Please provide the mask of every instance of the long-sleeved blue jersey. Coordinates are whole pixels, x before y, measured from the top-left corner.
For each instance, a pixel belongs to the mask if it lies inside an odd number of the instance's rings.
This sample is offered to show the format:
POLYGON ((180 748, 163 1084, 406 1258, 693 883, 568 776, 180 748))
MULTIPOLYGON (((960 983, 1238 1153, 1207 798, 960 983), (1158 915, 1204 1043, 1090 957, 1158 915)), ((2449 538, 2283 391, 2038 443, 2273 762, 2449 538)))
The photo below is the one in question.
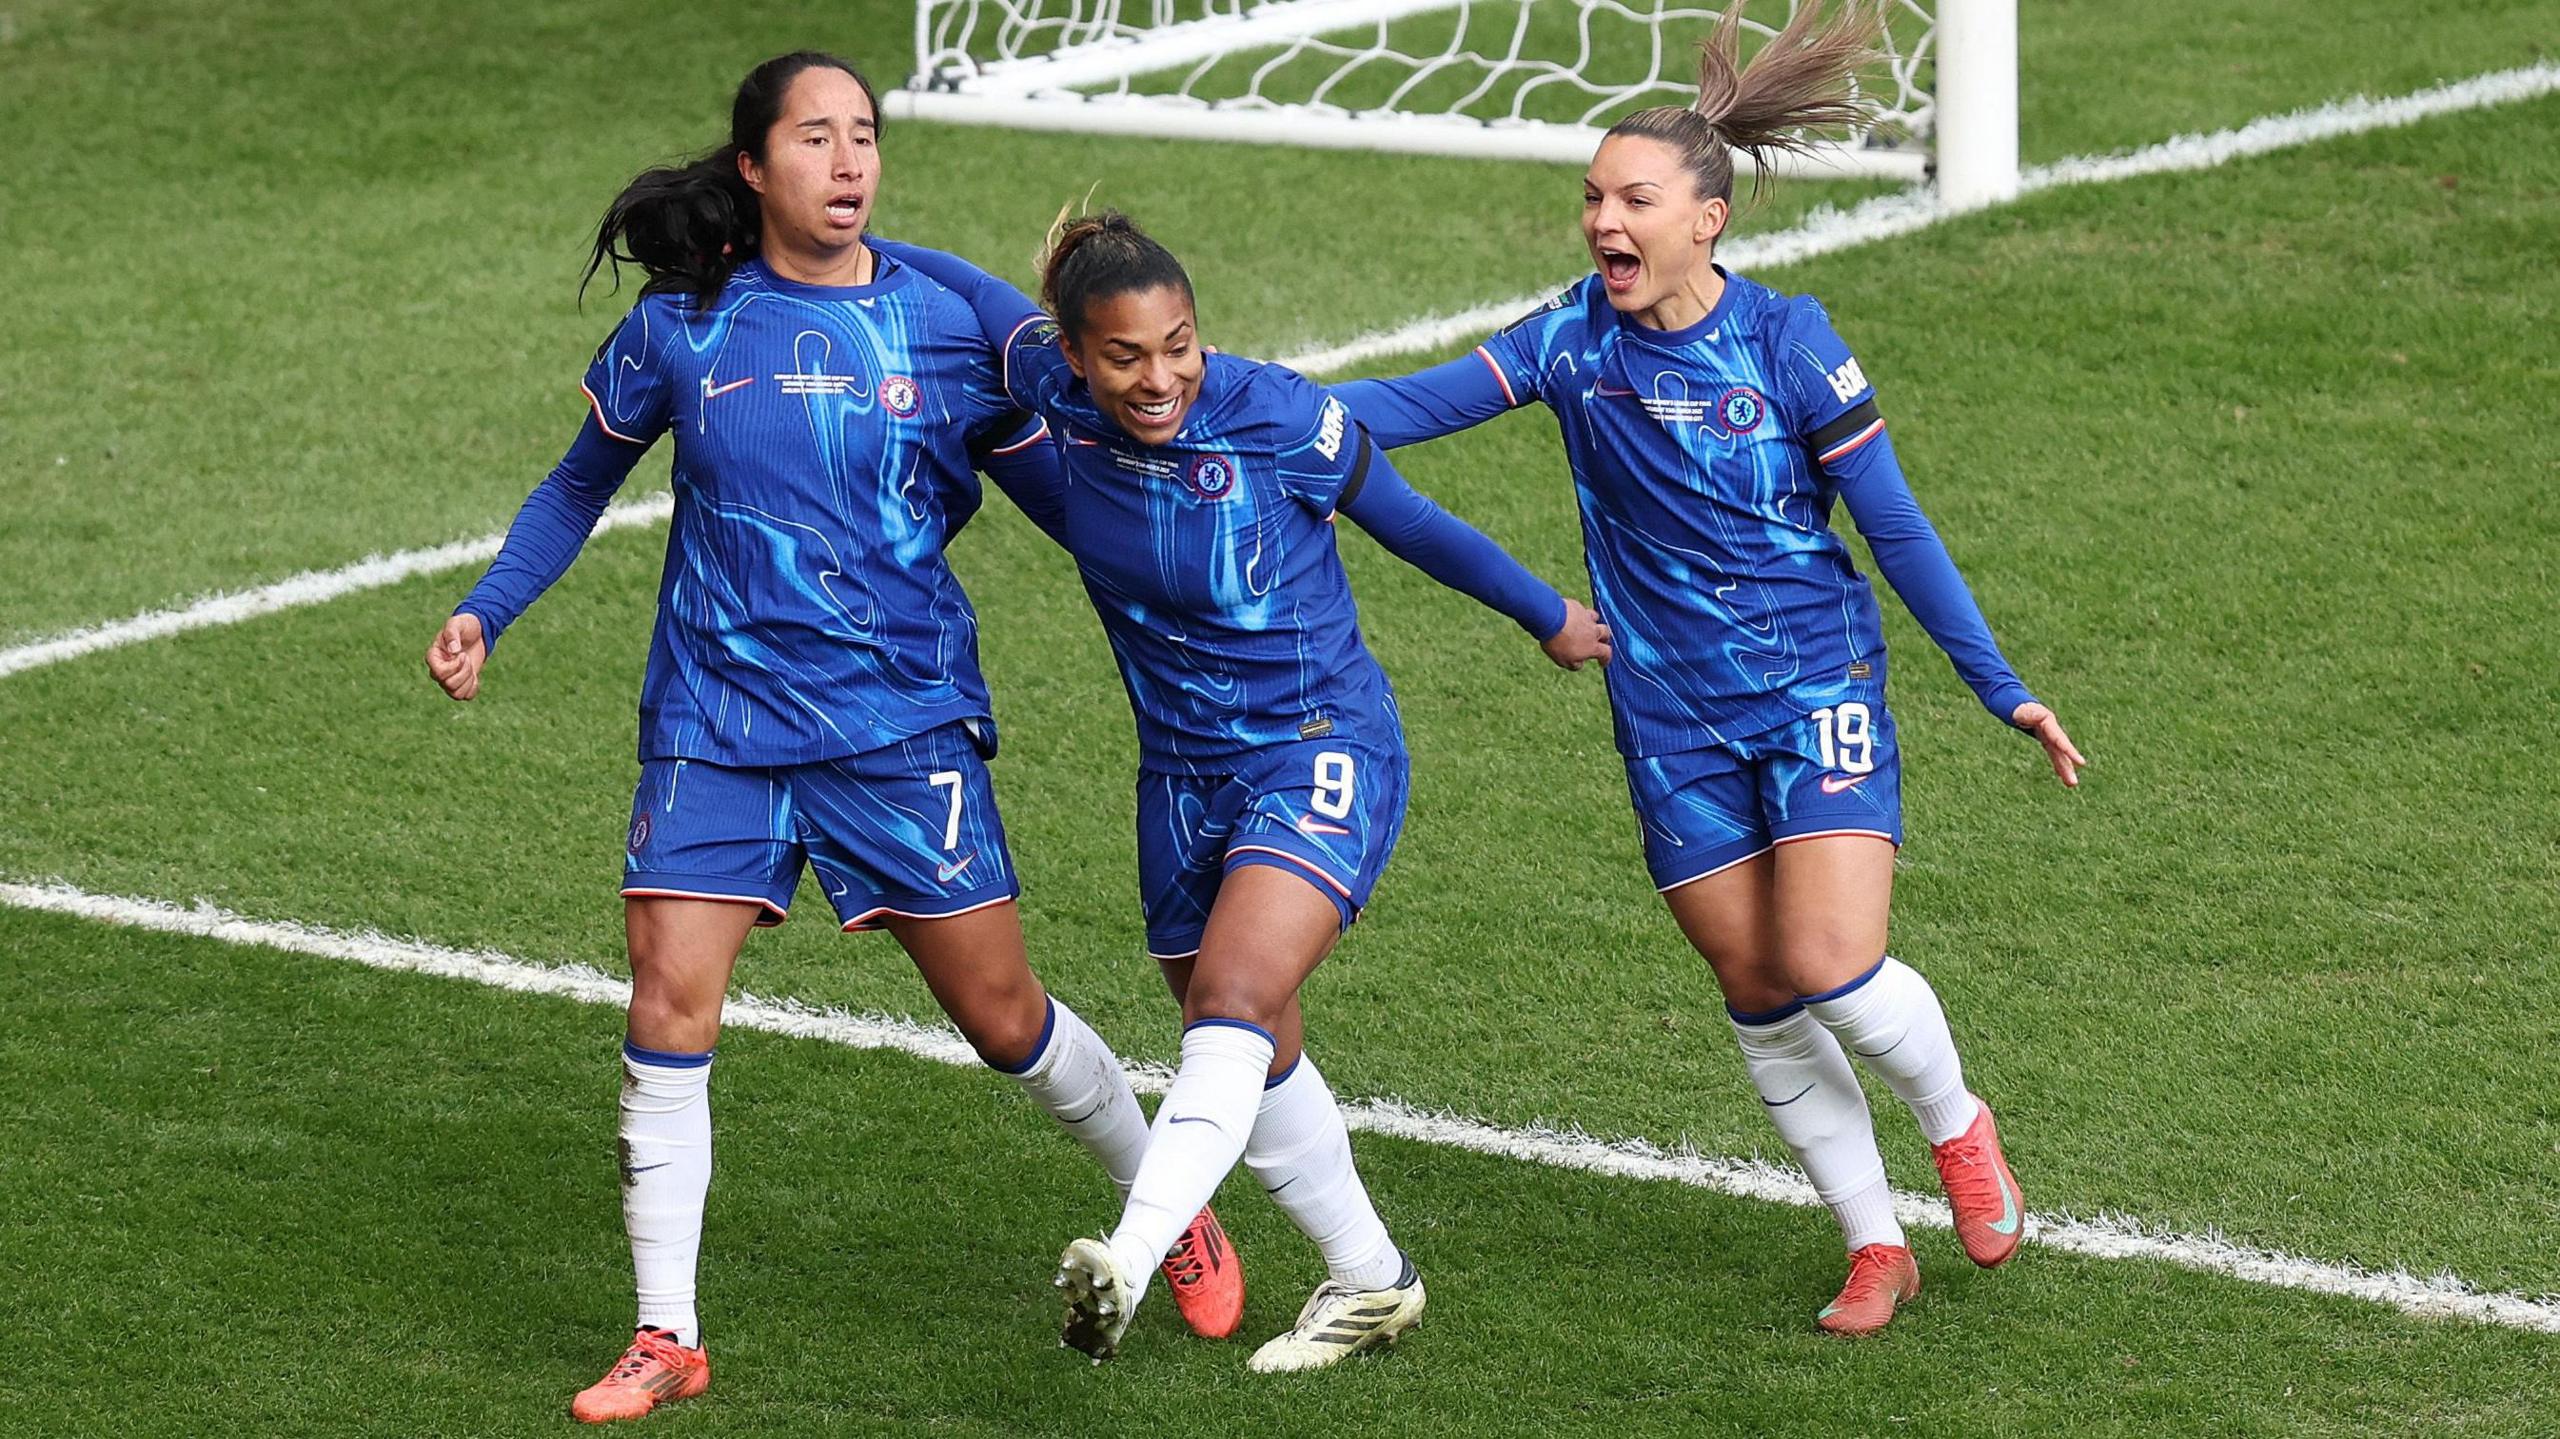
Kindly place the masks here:
POLYGON ((839 288, 790 282, 754 261, 741 265, 707 311, 674 294, 644 297, 599 350, 583 382, 593 411, 569 454, 524 504, 498 560, 457 610, 478 615, 491 644, 573 561, 609 498, 660 435, 673 435, 675 509, 641 704, 640 757, 688 757, 736 766, 789 765, 861 753, 991 710, 976 654, 976 618, 942 551, 981 502, 972 463, 1054 472, 1056 461, 1041 426, 1004 398, 995 355, 969 306, 921 274, 883 258, 870 285, 839 288))
POLYGON ((1595 606, 1612 629, 1614 658, 1606 673, 1620 751, 1635 758, 1721 745, 1764 732, 1884 679, 1885 656, 1876 599, 1829 522, 1834 502, 1844 500, 1889 580, 1984 705, 2005 721, 2030 696, 2002 657, 1965 584, 1903 480, 1869 383, 1819 304, 1730 275, 1713 311, 1683 331, 1650 331, 1614 311, 1596 274, 1495 335, 1470 355, 1404 378, 1343 384, 1336 391, 1385 446, 1401 446, 1453 432, 1536 400, 1557 415, 1577 489, 1595 606))
POLYGON ((1563 626, 1564 600, 1501 549, 1406 486, 1339 401, 1292 370, 1210 353, 1199 393, 1175 439, 1161 446, 1137 443, 1100 410, 1059 349, 1056 327, 1017 290, 951 255, 893 245, 888 252, 972 298, 990 338, 1001 342, 1009 398, 1049 423, 1062 446, 1063 472, 1046 494, 1008 486, 1033 519, 1069 550, 1109 637, 1132 703, 1145 767, 1170 772, 1217 772, 1253 750, 1356 726, 1376 736, 1393 718, 1387 678, 1366 649, 1330 522, 1339 509, 1397 554, 1546 639, 1563 626))

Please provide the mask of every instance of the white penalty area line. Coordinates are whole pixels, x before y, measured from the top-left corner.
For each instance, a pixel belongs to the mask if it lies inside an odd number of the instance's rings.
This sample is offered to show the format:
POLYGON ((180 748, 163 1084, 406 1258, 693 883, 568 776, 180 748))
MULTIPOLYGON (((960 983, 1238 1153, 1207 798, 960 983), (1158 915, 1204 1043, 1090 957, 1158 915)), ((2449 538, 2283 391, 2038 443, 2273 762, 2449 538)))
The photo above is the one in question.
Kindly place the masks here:
MULTIPOLYGON (((437 546, 374 556, 337 569, 307 572, 258 588, 212 595, 177 607, 151 610, 120 620, 79 629, 0 651, 0 677, 140 642, 203 628, 225 626, 284 610, 323 603, 353 593, 397 584, 412 578, 487 562, 498 554, 505 535, 496 533, 437 546)), ((598 521, 596 532, 663 523, 672 513, 672 495, 663 492, 610 505, 598 521)))
MULTIPOLYGON (((629 983, 581 965, 543 966, 495 951, 455 949, 383 934, 250 919, 200 901, 190 908, 150 899, 93 895, 68 885, 0 882, 0 904, 138 929, 345 961, 379 970, 423 974, 618 1009, 628 1005, 629 983)), ((2026 1241, 2062 1252, 2103 1259, 2149 1260, 2266 1286, 2369 1301, 2415 1315, 2560 1334, 2560 1297, 2479 1292, 2449 1272, 2430 1277, 2321 1262, 2231 1242, 2216 1233, 2185 1235, 2125 1217, 2029 1214, 2026 1241)), ((1766 1163, 1538 1127, 1512 1128, 1386 1099, 1344 1100, 1349 1127, 1368 1133, 1594 1175, 1676 1183, 1736 1198, 1819 1209, 1819 1197, 1796 1172, 1766 1163)), ((944 1065, 979 1069, 983 1064, 956 1032, 895 1016, 855 1014, 744 994, 724 1006, 725 1026, 872 1050, 891 1050, 944 1065)), ((1896 1210, 1905 1224, 1943 1230, 1952 1226, 1944 1201, 1897 1193, 1896 1210)), ((1131 1081, 1141 1092, 1162 1094, 1172 1076, 1161 1066, 1132 1064, 1131 1081)))
MULTIPOLYGON (((2250 122, 2234 130, 2185 136, 2117 155, 2076 157, 2029 170, 2022 176, 2022 193, 2168 172, 2206 169, 2237 159, 2371 130, 2407 125, 2431 116, 2531 99, 2560 89, 2560 63, 2544 62, 2379 100, 2361 96, 2250 122)), ((339 569, 308 572, 256 589, 224 594, 0 650, 0 677, 159 637, 235 623, 280 610, 304 606, 491 559, 504 539, 501 534, 371 558, 339 569)), ((1759 271, 1916 232, 1951 217, 1925 187, 1876 198, 1845 210, 1821 208, 1792 229, 1735 240, 1721 251, 1731 268, 1759 271)), ((1279 364, 1313 375, 1329 374, 1373 359, 1435 350, 1477 339, 1546 302, 1550 291, 1429 318, 1279 360, 1279 364)), ((664 494, 608 508, 598 530, 658 523, 672 514, 672 499, 664 494)))

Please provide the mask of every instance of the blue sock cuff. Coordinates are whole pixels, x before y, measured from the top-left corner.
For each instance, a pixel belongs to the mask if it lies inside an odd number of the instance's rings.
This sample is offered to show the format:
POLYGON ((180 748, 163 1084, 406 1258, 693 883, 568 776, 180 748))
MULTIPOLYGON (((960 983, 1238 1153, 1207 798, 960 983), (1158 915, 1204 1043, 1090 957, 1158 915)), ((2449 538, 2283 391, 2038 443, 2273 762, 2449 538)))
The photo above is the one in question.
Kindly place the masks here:
POLYGON ((1257 1036, 1276 1049, 1276 1039, 1269 1031, 1247 1021, 1220 1017, 1207 1017, 1192 1022, 1184 1027, 1183 1032, 1185 1036, 1195 1030, 1210 1027, 1223 1027, 1239 1029, 1257 1036))
POLYGON ((1867 970, 1843 984, 1816 994, 1803 996, 1801 1002, 1808 1005, 1821 1003, 1843 997, 1857 990, 1872 980, 1892 957, 1888 955, 1881 958, 1867 970))
POLYGON ((1807 1002, 1799 999, 1770 1010, 1754 1012, 1741 1011, 1728 1004, 1725 1009, 1732 1022, 1738 1025, 1758 1027, 1778 1023, 1803 1011, 1807 1002))
POLYGON ((1017 1064, 1007 1065, 982 1058, 990 1068, 1010 1076, 1018 1077, 1036 1066, 1048 1048, 1056 1028, 1057 1006, 1053 997, 1044 1000, 1044 1022, 1040 1033, 1029 1055, 1017 1064))
POLYGON ((1288 1081, 1294 1074, 1304 1058, 1303 1050, 1301 1055, 1295 1058, 1279 1074, 1266 1077, 1263 1088, 1267 1091, 1275 1089, 1288 1081))
POLYGON ((638 1046, 626 1037, 622 1050, 624 1058, 630 1062, 666 1068, 700 1068, 710 1064, 716 1053, 716 1049, 697 1053, 661 1051, 638 1046))

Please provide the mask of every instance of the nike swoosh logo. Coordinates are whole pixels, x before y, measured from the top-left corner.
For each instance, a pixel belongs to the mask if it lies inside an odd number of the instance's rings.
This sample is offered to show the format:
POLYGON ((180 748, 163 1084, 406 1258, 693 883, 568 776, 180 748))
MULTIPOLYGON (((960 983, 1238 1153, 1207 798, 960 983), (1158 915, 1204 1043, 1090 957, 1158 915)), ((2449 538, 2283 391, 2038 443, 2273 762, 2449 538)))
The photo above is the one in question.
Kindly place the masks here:
POLYGON ((1770 1108, 1783 1107, 1802 1099, 1815 1085, 1809 1082, 1798 1094, 1785 1100, 1772 1100, 1762 1095, 1762 1102, 1770 1108))
POLYGON ((1205 1116, 1175 1116, 1167 1122, 1171 1125, 1186 1123, 1194 1123, 1215 1124, 1214 1120, 1205 1116))
POLYGON ((1300 816, 1296 822, 1296 827, 1301 833, 1314 834, 1347 835, 1352 832, 1346 827, 1322 822, 1307 816, 1300 816))
POLYGON ((1619 398, 1629 398, 1636 397, 1638 392, 1632 389, 1615 389, 1600 383, 1594 383, 1594 393, 1600 397, 1619 398))
POLYGON ((2001 1186, 2004 1208, 2004 1216, 2001 1221, 1985 1224, 1988 1229, 2005 1237, 2016 1233, 2022 1220, 2014 1187, 2004 1177, 2001 1186))
POLYGON ((624 1171, 626 1179, 634 1178, 640 1174, 652 1171, 659 1168, 668 1167, 669 1161, 646 1166, 626 1167, 624 1171))
POLYGON ((754 377, 745 378, 715 387, 711 383, 709 377, 704 378, 703 398, 707 400, 733 391, 753 383, 754 377))
POLYGON ((1825 775, 1820 783, 1821 792, 1827 795, 1836 795, 1852 789, 1872 777, 1871 773, 1852 776, 1825 775))
POLYGON ((940 882, 947 883, 955 879, 969 867, 975 858, 974 853, 956 862, 940 864, 937 869, 937 877, 940 882))

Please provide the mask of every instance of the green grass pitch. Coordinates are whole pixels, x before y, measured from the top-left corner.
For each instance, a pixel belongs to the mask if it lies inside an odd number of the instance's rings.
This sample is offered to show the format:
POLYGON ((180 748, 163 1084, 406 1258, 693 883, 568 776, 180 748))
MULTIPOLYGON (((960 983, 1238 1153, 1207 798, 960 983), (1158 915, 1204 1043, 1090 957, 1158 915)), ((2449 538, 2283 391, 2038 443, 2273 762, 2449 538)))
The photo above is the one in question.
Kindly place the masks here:
MULTIPOLYGON (((2537 1294, 2560 1290, 2560 1011, 2547 986, 2560 912, 2560 625, 2558 98, 2183 174, 2065 192, 1760 277, 1823 296, 1884 393, 1907 466, 2013 659, 2097 761, 2084 792, 2061 793, 1889 604, 1910 819, 1894 946, 1938 984, 2037 1209, 2126 1212, 2176 1229, 2537 1294)), ((1363 1138, 1363 1169, 1434 1286, 1431 1321, 1395 1356, 1277 1385, 1149 1314, 1122 1361, 1095 1371, 1055 1349, 1046 1262, 1109 1208, 1099 1180, 1001 1081, 899 1058, 744 1034, 725 1046, 704 1308, 721 1382, 649 1424, 667 1432, 1089 1433, 2548 1434, 2555 1340, 2036 1249, 1991 1277, 1924 1232, 1925 1295, 1882 1343, 1839 1346, 1808 1330, 1840 1261, 1822 1215, 1363 1138)), ((499 525, 578 423, 577 370, 627 298, 573 294, 586 233, 622 177, 713 138, 736 76, 763 54, 815 42, 903 72, 908 10, 855 0, 725 11, 469 0, 438 6, 0 2, 0 239, 18 294, 0 376, 0 643, 499 525)), ((0 1433, 554 1433, 629 1321, 611 1178, 612 1014, 448 984, 0 909, 0 1342, 0 1433)), ((511 636, 476 706, 445 703, 416 660, 465 573, 0 679, 0 874, 613 967, 633 711, 662 534, 607 535, 511 636)), ((1309 989, 1312 1037, 1338 1090, 1737 1154, 1772 1150, 1702 971, 1647 891, 1595 680, 1552 673, 1507 624, 1347 538, 1367 632, 1402 694, 1417 767, 1412 822, 1374 910, 1309 989)), ((1047 215, 1095 180, 1191 261, 1214 340, 1271 355, 1557 283, 1578 269, 1572 170, 916 127, 891 130, 882 227, 1022 273, 1047 215)), ((992 510, 958 542, 1008 743, 997 766, 1036 966, 1129 1055, 1167 1059, 1175 1025, 1136 932, 1127 708, 1072 574, 1017 515, 992 510)), ((2025 3, 2023 92, 2029 159, 2127 147, 2352 92, 2387 93, 2548 56, 2560 4, 2025 3)), ((1578 541, 1551 423, 1527 414, 1407 455, 1408 474, 1559 582, 1579 580, 1578 541)), ((932 1012, 892 945, 839 937, 805 917, 749 945, 742 987, 864 1010, 932 1012)), ((1254 1278, 1247 1337, 1284 1324, 1318 1271, 1313 1252, 1241 1183, 1225 1199, 1254 1278)), ((1874 188, 1796 186, 1742 220, 1763 232, 1874 188)), ((1907 1119, 1877 1091, 1895 1179, 1930 1185, 1907 1119)))

